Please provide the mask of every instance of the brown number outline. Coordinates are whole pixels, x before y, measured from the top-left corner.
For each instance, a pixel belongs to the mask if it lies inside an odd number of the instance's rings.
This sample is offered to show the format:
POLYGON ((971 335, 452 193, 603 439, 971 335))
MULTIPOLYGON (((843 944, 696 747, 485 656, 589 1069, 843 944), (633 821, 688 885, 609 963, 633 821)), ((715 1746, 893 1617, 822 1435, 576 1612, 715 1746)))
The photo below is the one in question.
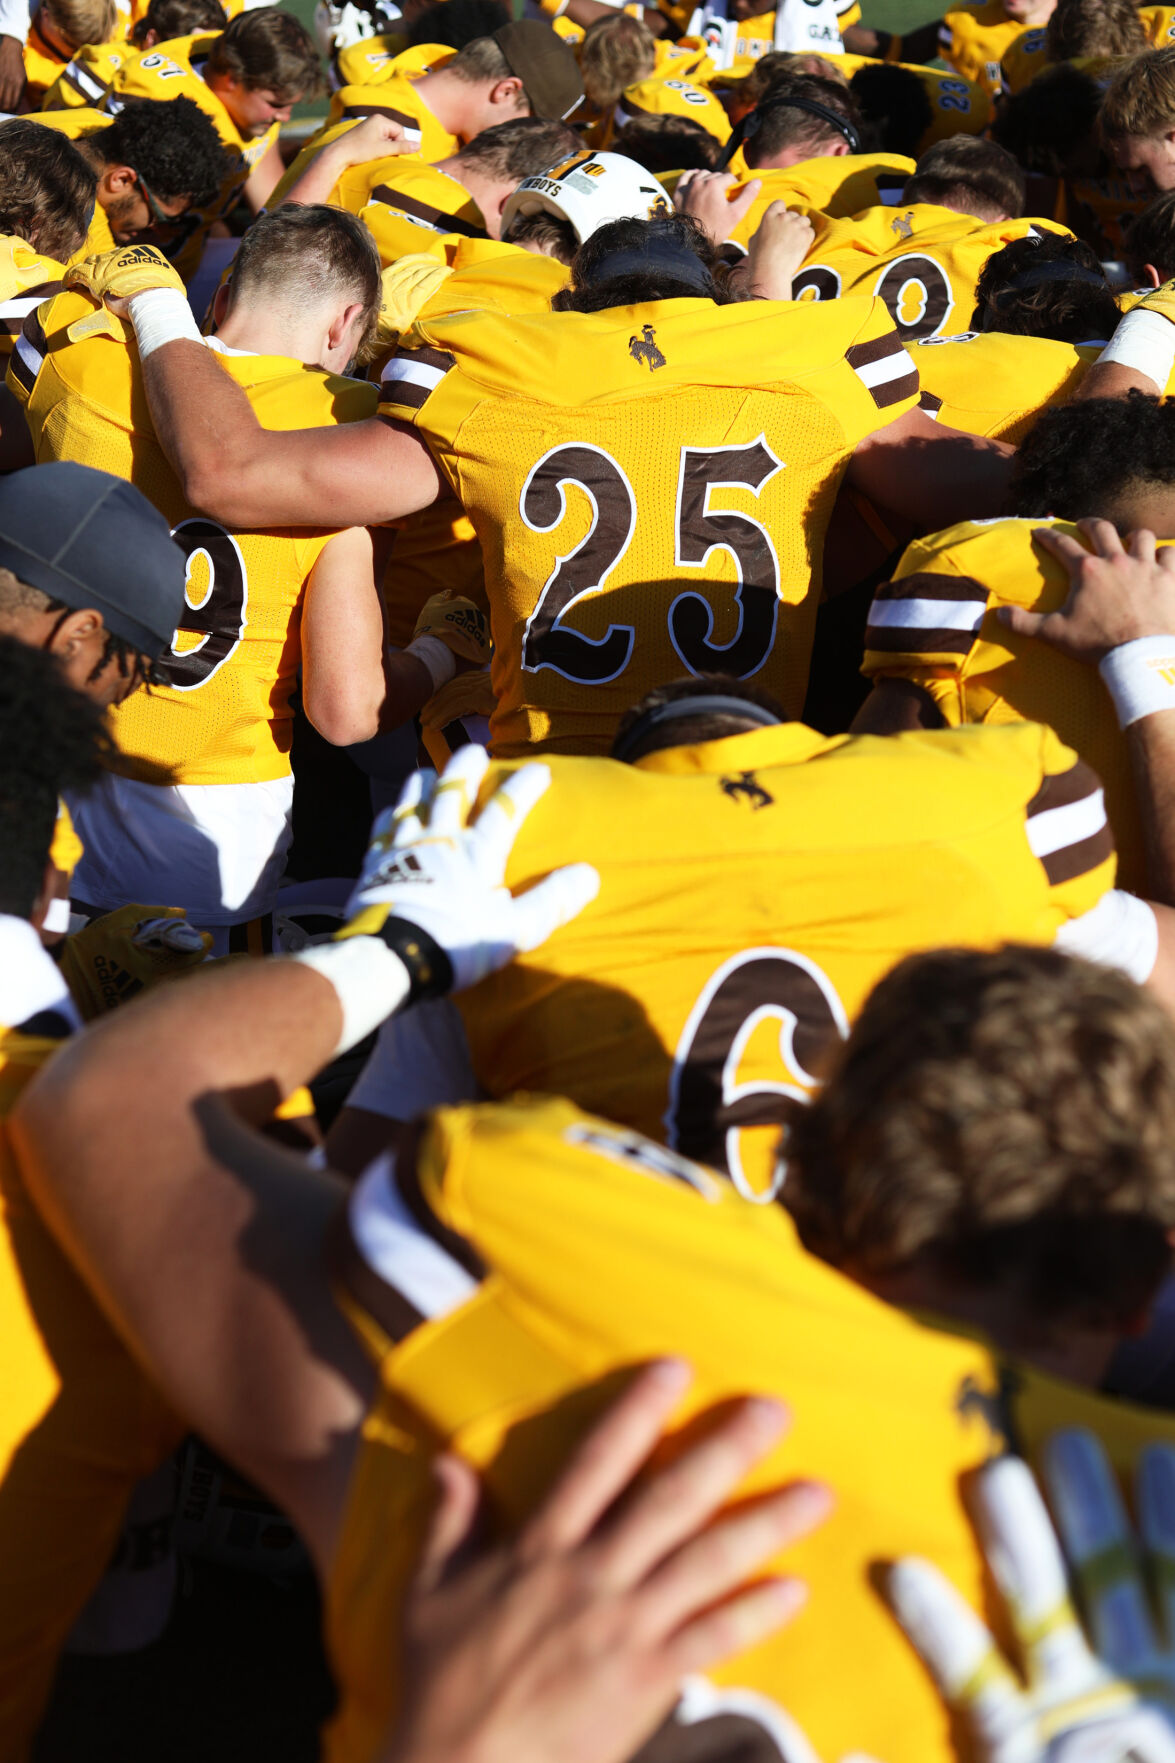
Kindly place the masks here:
POLYGON ((160 661, 170 687, 183 691, 198 689, 209 681, 234 652, 242 638, 247 621, 248 583, 246 568, 236 541, 219 525, 202 517, 179 522, 171 536, 186 557, 190 582, 192 560, 202 553, 207 559, 210 575, 209 590, 199 607, 187 601, 183 621, 175 634, 204 634, 205 640, 199 647, 178 654, 173 650, 160 661))
POLYGON ((749 1184, 738 1156, 737 1133, 742 1127, 784 1124, 793 1105, 804 1102, 820 1080, 814 1073, 818 1059, 834 1037, 847 1038, 849 1023, 844 1007, 830 979, 816 963, 796 950, 761 946, 741 952, 720 965, 697 998, 679 1037, 669 1087, 669 1104, 664 1119, 668 1144, 682 1155, 726 1174, 743 1197, 764 1205, 774 1198, 783 1177, 780 1171, 769 1192, 756 1193, 749 1184), (766 1016, 778 1017, 780 1060, 798 1081, 737 1083, 738 1063, 755 1028, 766 1016))
POLYGON ((873 294, 883 300, 903 341, 925 340, 938 334, 953 308, 954 296, 950 281, 941 265, 925 255, 914 253, 899 258, 890 263, 876 283, 873 294), (912 281, 920 284, 925 297, 920 317, 910 323, 904 323, 899 315, 903 289, 912 281))
POLYGON ((828 266, 816 264, 804 268, 792 279, 792 298, 797 301, 808 288, 815 288, 817 300, 832 300, 840 297, 842 282, 839 272, 828 266))
POLYGON ((704 568, 715 549, 725 549, 735 560, 739 579, 733 596, 740 613, 735 635, 725 645, 711 642, 716 613, 712 600, 693 590, 677 595, 668 613, 670 639, 681 661, 692 673, 722 672, 747 679, 765 665, 774 643, 779 601, 779 567, 774 545, 766 528, 748 515, 731 511, 709 512, 710 491, 719 487, 739 487, 759 493, 783 466, 762 435, 742 447, 681 448, 676 514, 676 565, 681 568, 704 568))
POLYGON ((586 494, 593 508, 592 526, 573 552, 559 556, 527 621, 522 644, 522 669, 534 673, 546 667, 579 684, 604 684, 618 677, 628 665, 636 638, 632 626, 610 625, 603 638, 593 639, 562 624, 562 618, 583 595, 599 592, 629 547, 636 523, 636 499, 628 478, 616 461, 603 450, 585 443, 556 446, 535 463, 523 486, 519 503, 521 517, 531 531, 550 534, 567 516, 566 483, 572 483, 586 494), (622 496, 627 499, 627 521, 615 518, 622 496))

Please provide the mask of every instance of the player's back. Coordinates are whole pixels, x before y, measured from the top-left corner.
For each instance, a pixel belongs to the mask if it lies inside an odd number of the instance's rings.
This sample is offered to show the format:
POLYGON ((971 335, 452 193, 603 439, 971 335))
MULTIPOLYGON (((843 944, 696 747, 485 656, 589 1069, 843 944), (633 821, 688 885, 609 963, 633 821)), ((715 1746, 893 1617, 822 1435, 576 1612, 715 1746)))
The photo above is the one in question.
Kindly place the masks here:
POLYGON ((1101 349, 1098 343, 1076 346, 1050 339, 997 332, 965 332, 952 337, 920 339, 911 353, 919 371, 922 409, 949 427, 1018 444, 1046 406, 1064 401, 1074 393, 1101 349))
POLYGON ((1126 743, 1099 675, 1048 646, 1011 633, 995 617, 1000 606, 1015 605, 1046 613, 1063 607, 1071 588, 1066 570, 1032 543, 1032 532, 1048 524, 1081 539, 1075 525, 1041 519, 1012 519, 998 522, 965 523, 916 541, 907 548, 895 577, 876 594, 866 635, 865 672, 872 677, 908 677, 927 688, 949 724, 1038 722, 1047 724, 1094 769, 1104 786, 1106 805, 1119 853, 1122 884, 1142 893, 1146 888, 1145 854, 1126 743))
POLYGON ((1013 241, 1047 232, 1068 236, 1066 229, 1046 220, 1012 219, 988 224, 936 204, 901 204, 892 210, 876 207, 848 219, 816 218, 814 240, 793 282, 793 297, 827 299, 851 293, 869 293, 884 301, 904 342, 967 332, 974 313, 977 282, 989 257, 1013 241))
POLYGON ((720 307, 692 297, 604 311, 512 317, 471 313, 416 326, 384 373, 381 410, 416 425, 482 541, 494 635, 495 751, 506 756, 540 743, 554 752, 606 752, 621 714, 650 688, 688 672, 726 671, 759 681, 797 715, 806 687, 823 536, 842 471, 859 439, 914 405, 917 378, 879 302, 849 301, 810 306, 761 303, 720 307))
MULTIPOLYGON (((967 1473, 1012 1442, 1036 1449, 1046 1426, 1092 1423, 1122 1464, 1162 1419, 1001 1364, 980 1340, 918 1321, 884 1304, 803 1252, 781 1207, 749 1208, 708 1173, 558 1100, 530 1098, 510 1105, 442 1110, 428 1121, 407 1190, 440 1274, 430 1288, 430 1321, 381 1360, 380 1395, 366 1430, 328 1601, 328 1634, 339 1670, 342 1707, 325 1745, 329 1763, 372 1756, 391 1709, 386 1640, 435 1490, 428 1462, 439 1441, 485 1472, 496 1510, 515 1521, 532 1508, 586 1425, 617 1388, 617 1373, 666 1352, 687 1358, 695 1376, 678 1424, 732 1396, 763 1392, 784 1398, 794 1419, 786 1439, 739 1493, 758 1492, 798 1476, 826 1480, 836 1492, 835 1516, 779 1562, 809 1582, 811 1599, 801 1619, 766 1644, 685 1685, 683 1702, 646 1753, 677 1762, 779 1754, 779 1709, 794 1717, 824 1759, 863 1754, 910 1763, 948 1763, 956 1756, 944 1708, 885 1605, 883 1568, 905 1552, 932 1559, 980 1612, 987 1597, 982 1559, 965 1503, 967 1473)), ((388 1178, 377 1171, 362 1183, 351 1206, 352 1233, 367 1276, 354 1289, 372 1339, 388 1178)), ((403 1222, 384 1235, 407 1257, 403 1222)))
POLYGON ((781 200, 798 213, 827 215, 835 218, 850 217, 874 206, 894 206, 915 168, 915 161, 896 154, 878 153, 821 157, 804 161, 788 167, 745 171, 743 184, 729 192, 734 198, 746 183, 758 178, 763 186, 741 221, 732 230, 729 237, 746 246, 771 202, 781 200))
POLYGON ((458 149, 459 141, 445 129, 417 89, 417 79, 396 72, 376 85, 344 85, 333 94, 328 115, 328 127, 343 121, 356 121, 371 115, 379 115, 401 124, 409 140, 429 163, 448 157, 458 149))
POLYGON ((1066 787, 1095 802, 1098 785, 1048 731, 1037 727, 828 739, 796 723, 651 755, 635 763, 554 759, 552 790, 520 835, 507 879, 513 887, 573 858, 593 861, 602 873, 601 895, 580 919, 459 999, 473 1074, 485 1094, 501 1097, 523 1090, 563 1095, 729 1173, 744 1192, 768 1190, 779 1123, 820 1077, 824 1061, 882 973, 908 953, 933 947, 1050 941, 1061 921, 1092 906, 1113 883, 1112 845, 1102 812, 1100 836, 1063 886, 1031 851, 1031 821, 1066 787))
MULTIPOLYGON (((134 694, 111 714, 119 744, 130 760, 171 771, 170 782, 185 784, 254 783, 288 776, 292 720, 290 703, 300 659, 298 612, 305 583, 330 533, 310 530, 231 533, 190 508, 154 436, 135 352, 125 325, 97 311, 89 295, 69 290, 39 312, 26 332, 9 383, 25 397, 38 460, 72 459, 132 480, 164 514, 188 560, 188 614, 165 661, 170 685, 134 694), (93 321, 80 339, 75 328, 93 321)), ((291 429, 359 419, 372 413, 374 389, 276 356, 220 356, 224 369, 243 387, 262 427, 291 429)))
POLYGON ((416 156, 387 158, 351 168, 336 184, 331 194, 331 202, 362 217, 376 244, 384 269, 406 254, 427 250, 437 241, 464 238, 484 241, 488 238, 483 215, 463 184, 416 156))
POLYGON ((994 95, 1002 90, 1001 60, 1024 29, 1020 21, 1010 18, 1001 0, 974 0, 974 3, 953 6, 946 11, 939 35, 940 55, 954 70, 994 95))

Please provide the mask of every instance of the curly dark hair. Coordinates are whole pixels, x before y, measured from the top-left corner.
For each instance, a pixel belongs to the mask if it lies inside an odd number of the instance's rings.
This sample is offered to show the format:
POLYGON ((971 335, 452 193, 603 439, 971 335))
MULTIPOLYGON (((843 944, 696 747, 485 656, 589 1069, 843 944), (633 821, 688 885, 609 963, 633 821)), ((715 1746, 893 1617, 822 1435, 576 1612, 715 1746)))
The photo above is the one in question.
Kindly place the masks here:
POLYGON ((30 919, 42 887, 54 829, 59 796, 66 790, 85 790, 92 785, 111 746, 102 709, 67 684, 54 657, 8 636, 0 636, 0 913, 30 919))
POLYGON ((590 313, 612 308, 680 297, 710 297, 718 304, 728 304, 734 297, 724 288, 724 262, 700 225, 689 216, 673 214, 648 220, 624 219, 605 223, 578 249, 572 264, 572 287, 559 292, 552 301, 552 310, 590 313), (667 247, 666 258, 675 250, 692 255, 710 273, 711 289, 703 290, 689 276, 675 277, 672 262, 649 255, 647 268, 599 279, 599 269, 614 252, 629 251, 638 253, 655 252, 658 244, 667 247))
POLYGON ((976 285, 976 305, 969 328, 1048 338, 1073 345, 1095 340, 1108 340, 1121 316, 1095 251, 1085 242, 1045 233, 1019 238, 987 258, 976 285))
POLYGON ((140 174, 154 194, 166 201, 186 197, 197 207, 211 201, 220 188, 226 169, 226 152, 213 121, 191 98, 180 96, 169 100, 129 99, 109 127, 87 136, 87 147, 107 165, 127 165, 140 174))
POLYGON ((1168 1236, 1175 1224, 1175 1030, 1158 1001, 1118 972, 1044 948, 1010 947, 993 953, 949 949, 906 959, 881 980, 867 1001, 824 1091, 792 1117, 786 1142, 787 1178, 781 1197, 810 1251, 867 1279, 930 1257, 948 1277, 1017 1294, 1043 1326, 1129 1327, 1144 1312, 1172 1260, 1168 1236))
POLYGON ((632 120, 617 132, 610 149, 627 157, 657 176, 666 172, 714 168, 721 148, 717 138, 694 119, 668 114, 657 114, 632 120))
POLYGON ((870 124, 878 150, 916 158, 923 138, 933 124, 933 113, 925 85, 912 69, 893 64, 876 63, 859 68, 849 81, 849 89, 864 119, 870 124))
POLYGON ((1023 440, 1013 460, 1009 494, 1011 512, 1024 517, 1055 516, 1074 520, 1106 514, 1125 496, 1145 486, 1171 492, 1175 508, 1175 400, 1161 399, 1133 390, 1123 399, 1093 399, 1046 409, 1023 440))

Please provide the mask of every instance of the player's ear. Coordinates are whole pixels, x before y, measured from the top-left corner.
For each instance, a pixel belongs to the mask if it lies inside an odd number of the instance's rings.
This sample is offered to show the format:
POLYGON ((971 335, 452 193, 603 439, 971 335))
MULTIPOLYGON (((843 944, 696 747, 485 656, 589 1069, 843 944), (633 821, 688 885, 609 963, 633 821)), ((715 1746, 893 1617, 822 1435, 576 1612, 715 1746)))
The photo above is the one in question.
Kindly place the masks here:
POLYGON ((490 104, 500 105, 510 110, 517 109, 525 101, 522 80, 516 76, 510 76, 494 83, 490 92, 490 104))
POLYGON ((111 196, 121 196, 131 192, 136 188, 137 176, 133 168, 125 165, 108 165, 104 169, 99 182, 101 189, 111 196))
POLYGON ((72 612, 58 624, 48 647, 61 661, 66 662, 77 655, 84 645, 98 637, 104 631, 104 621, 97 611, 90 609, 80 609, 72 612))
POLYGON ((1162 280, 1157 269, 1150 263, 1143 265, 1143 285, 1148 285, 1152 288, 1156 289, 1162 285, 1162 280))
POLYGON ((350 329, 363 314, 364 308, 360 301, 349 304, 338 313, 332 322, 328 331, 327 341, 332 350, 342 346, 350 329))
POLYGON ((849 143, 844 138, 839 138, 835 143, 828 148, 823 156, 830 157, 836 157, 847 156, 850 151, 849 143))
POLYGON ((230 299, 230 284, 222 283, 217 289, 213 298, 212 315, 214 327, 218 327, 222 324, 227 313, 230 299))

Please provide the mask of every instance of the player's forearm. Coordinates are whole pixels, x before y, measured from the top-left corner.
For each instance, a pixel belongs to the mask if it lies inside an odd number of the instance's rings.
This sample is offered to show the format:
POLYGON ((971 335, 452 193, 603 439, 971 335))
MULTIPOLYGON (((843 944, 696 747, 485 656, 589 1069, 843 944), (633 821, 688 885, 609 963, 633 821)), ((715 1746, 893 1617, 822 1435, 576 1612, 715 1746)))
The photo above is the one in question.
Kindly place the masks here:
POLYGON ((1132 724, 1126 731, 1147 858, 1148 897, 1162 905, 1175 907, 1175 709, 1147 716, 1132 724))
POLYGON ((204 344, 179 339, 156 349, 142 363, 143 379, 157 439, 179 479, 185 498, 196 508, 227 525, 244 529, 277 523, 269 517, 263 481, 253 487, 255 478, 263 475, 268 435, 259 426, 244 392, 219 365, 215 356, 204 344))
POLYGON ((276 140, 249 174, 245 182, 242 193, 252 213, 256 215, 262 211, 284 173, 284 166, 276 140))
POLYGON ((293 204, 306 205, 327 203, 341 174, 352 162, 342 154, 332 154, 333 143, 320 151, 286 193, 280 205, 293 204))
POLYGON ((1113 361, 1105 362, 1098 361, 1092 364, 1073 395, 1073 401, 1101 398, 1124 399, 1131 390, 1138 390, 1149 396, 1161 396, 1164 390, 1145 374, 1135 369, 1113 361))
POLYGON ((848 475, 850 483, 876 504, 914 523, 922 532, 939 530, 959 521, 998 516, 1005 506, 1013 450, 1003 443, 937 426, 920 411, 915 411, 862 442, 853 454, 848 475))

